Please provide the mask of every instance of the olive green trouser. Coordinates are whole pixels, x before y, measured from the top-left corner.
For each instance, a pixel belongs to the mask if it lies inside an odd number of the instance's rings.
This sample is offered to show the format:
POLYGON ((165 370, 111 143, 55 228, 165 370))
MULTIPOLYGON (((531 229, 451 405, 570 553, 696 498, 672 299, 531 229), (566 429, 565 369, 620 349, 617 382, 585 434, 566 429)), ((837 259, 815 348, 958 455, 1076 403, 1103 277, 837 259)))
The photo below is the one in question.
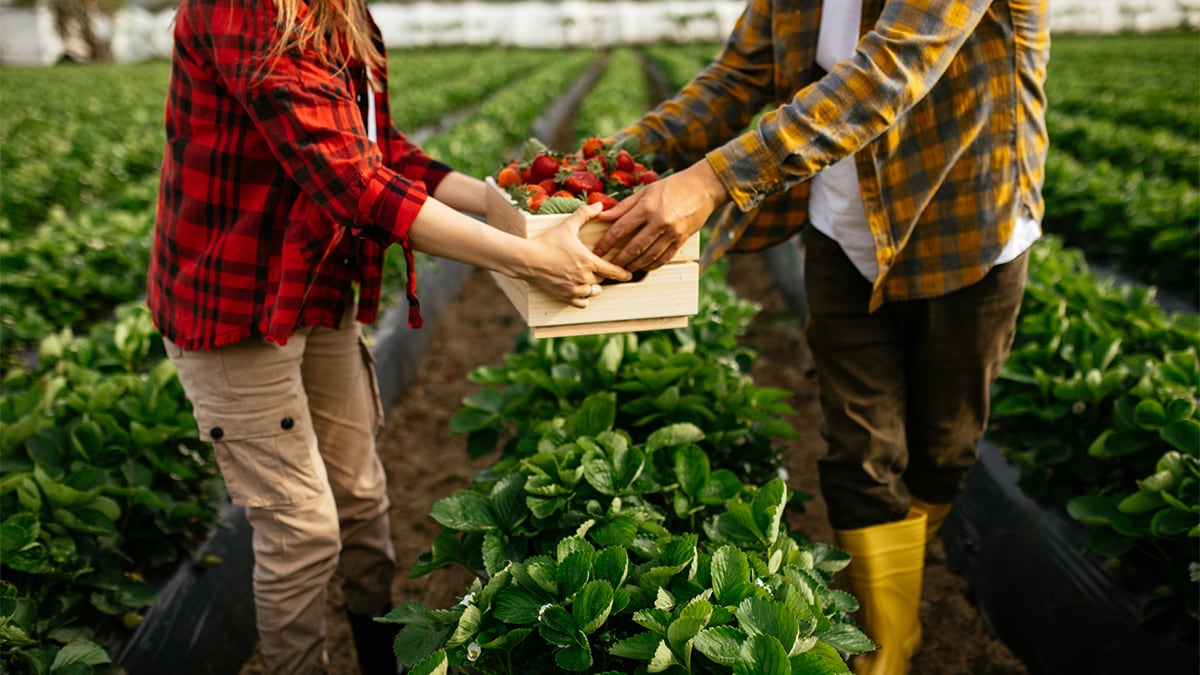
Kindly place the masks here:
POLYGON ((989 413, 989 390, 1011 348, 1023 294, 1029 253, 996 267, 978 283, 940 297, 919 300, 887 302, 873 314, 867 311, 872 287, 833 240, 811 227, 805 229, 806 262, 805 282, 809 308, 807 335, 818 377, 822 414, 822 434, 829 448, 819 461, 821 489, 833 528, 847 530, 901 520, 908 514, 910 492, 929 503, 949 503, 961 492, 968 472, 978 457, 977 444, 985 430, 989 413))
POLYGON ((299 331, 284 347, 255 338, 209 351, 186 351, 166 341, 168 355, 176 365, 204 439, 210 440, 233 503, 244 506, 253 531, 254 572, 253 581, 260 654, 269 674, 291 675, 323 672, 326 662, 326 588, 336 569, 342 576, 347 611, 373 615, 388 607, 396 557, 389 530, 386 478, 374 444, 382 419, 373 360, 350 313, 339 330, 316 328, 299 331))

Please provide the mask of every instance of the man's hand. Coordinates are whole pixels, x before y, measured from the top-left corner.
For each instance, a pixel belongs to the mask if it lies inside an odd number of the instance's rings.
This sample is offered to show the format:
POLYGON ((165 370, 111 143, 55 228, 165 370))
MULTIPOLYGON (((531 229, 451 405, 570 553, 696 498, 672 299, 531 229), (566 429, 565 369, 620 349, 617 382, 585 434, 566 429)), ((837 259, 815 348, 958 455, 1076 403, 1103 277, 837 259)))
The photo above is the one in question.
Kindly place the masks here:
POLYGON ((669 262, 685 242, 702 227, 714 210, 728 199, 726 191, 707 161, 702 160, 681 172, 670 175, 641 189, 612 208, 599 214, 599 219, 613 223, 594 248, 596 255, 605 256, 610 250, 616 250, 612 262, 631 271, 652 270, 669 262))

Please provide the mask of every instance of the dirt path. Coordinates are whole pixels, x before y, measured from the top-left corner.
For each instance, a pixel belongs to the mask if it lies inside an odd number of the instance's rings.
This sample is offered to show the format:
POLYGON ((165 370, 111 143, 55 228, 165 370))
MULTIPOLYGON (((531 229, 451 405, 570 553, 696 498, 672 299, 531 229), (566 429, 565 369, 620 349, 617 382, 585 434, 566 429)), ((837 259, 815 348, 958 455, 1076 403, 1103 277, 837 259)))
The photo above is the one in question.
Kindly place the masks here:
MULTIPOLYGON (((460 298, 447 308, 412 386, 397 399, 378 447, 388 472, 393 504, 391 514, 400 571, 393 588, 396 602, 414 598, 434 607, 455 603, 471 579, 465 571, 445 570, 417 579, 407 579, 407 571, 421 553, 427 550, 440 528, 429 516, 433 502, 469 484, 473 473, 495 461, 494 456, 473 462, 467 458, 464 438, 449 435, 449 421, 463 397, 477 389, 465 376, 478 365, 500 363, 523 327, 486 273, 473 271, 460 298)), ((824 448, 816 427, 819 419, 815 383, 801 333, 759 259, 735 257, 729 280, 741 295, 764 305, 746 340, 760 355, 753 374, 757 385, 783 388, 793 392, 796 414, 790 421, 802 435, 786 451, 791 487, 815 495, 804 513, 791 516, 791 525, 816 540, 832 541, 816 482, 816 458, 824 448)), ((1003 645, 990 636, 968 598, 965 582, 947 570, 941 544, 931 544, 922 609, 926 644, 914 663, 912 675, 1027 675, 1027 671, 1003 645)), ((346 624, 337 608, 340 597, 336 578, 330 590, 330 674, 355 674, 354 655, 346 624)), ((240 675, 257 675, 263 671, 256 652, 240 675)))

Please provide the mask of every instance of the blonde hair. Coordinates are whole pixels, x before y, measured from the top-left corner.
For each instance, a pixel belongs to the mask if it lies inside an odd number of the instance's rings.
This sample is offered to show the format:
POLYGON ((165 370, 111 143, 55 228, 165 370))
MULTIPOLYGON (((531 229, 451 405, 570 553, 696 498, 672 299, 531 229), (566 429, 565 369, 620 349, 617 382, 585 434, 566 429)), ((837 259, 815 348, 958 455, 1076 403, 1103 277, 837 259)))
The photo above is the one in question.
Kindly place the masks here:
POLYGON ((267 56, 267 64, 272 63, 286 52, 294 50, 312 50, 324 65, 346 68, 352 60, 360 61, 373 71, 379 72, 383 65, 383 57, 375 42, 364 0, 272 0, 275 4, 280 35, 267 56), (306 3, 308 10, 307 15, 301 18, 301 8, 306 3))

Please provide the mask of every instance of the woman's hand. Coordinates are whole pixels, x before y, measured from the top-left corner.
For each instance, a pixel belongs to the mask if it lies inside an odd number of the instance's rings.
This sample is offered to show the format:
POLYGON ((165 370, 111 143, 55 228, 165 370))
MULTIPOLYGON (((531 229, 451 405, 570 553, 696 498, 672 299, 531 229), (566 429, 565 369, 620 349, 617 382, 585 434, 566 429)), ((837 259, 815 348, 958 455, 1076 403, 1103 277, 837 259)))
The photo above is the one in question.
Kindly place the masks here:
POLYGON ((630 272, 597 256, 578 237, 583 224, 598 214, 603 207, 599 204, 582 206, 569 216, 563 224, 533 239, 527 239, 510 234, 456 211, 435 198, 428 198, 410 229, 409 235, 414 249, 484 268, 533 283, 558 300, 582 308, 598 293, 601 279, 627 281, 633 276, 630 272))
POLYGON ((590 299, 602 292, 600 283, 604 278, 627 282, 632 276, 630 272, 597 256, 578 238, 581 226, 599 214, 602 208, 599 203, 579 207, 560 225, 530 241, 533 250, 527 260, 528 268, 520 276, 555 298, 579 308, 587 308, 590 299))

